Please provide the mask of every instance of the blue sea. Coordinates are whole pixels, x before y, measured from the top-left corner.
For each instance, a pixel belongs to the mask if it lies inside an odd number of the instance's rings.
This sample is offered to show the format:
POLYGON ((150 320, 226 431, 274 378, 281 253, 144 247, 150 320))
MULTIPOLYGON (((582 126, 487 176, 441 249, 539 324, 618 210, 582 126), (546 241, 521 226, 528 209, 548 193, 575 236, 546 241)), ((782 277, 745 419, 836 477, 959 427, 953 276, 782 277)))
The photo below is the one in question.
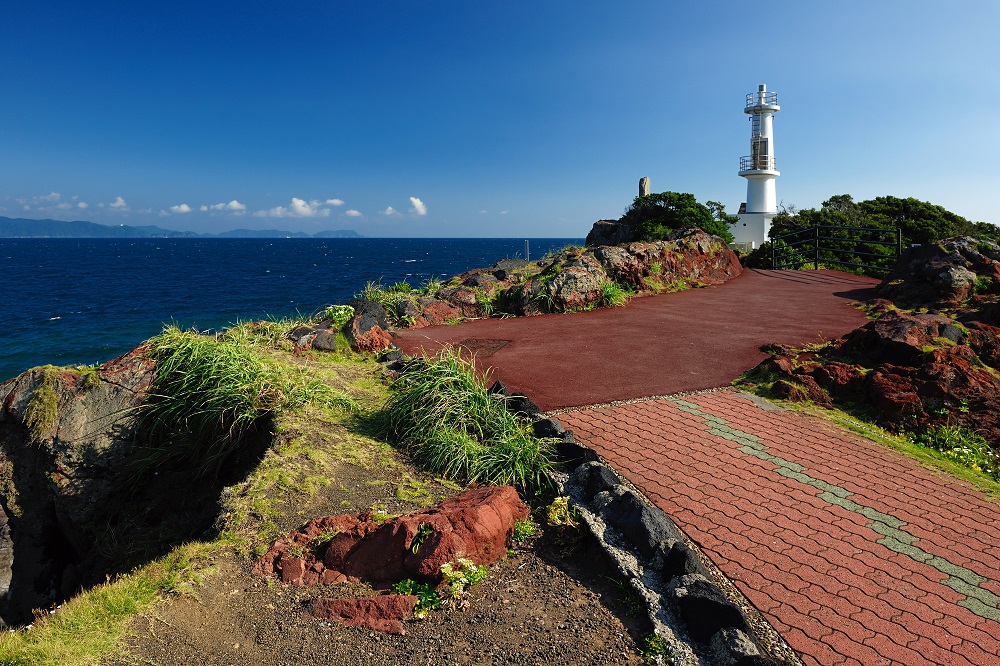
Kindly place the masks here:
MULTIPOLYGON (((238 321, 312 314, 332 304, 344 303, 360 292, 370 280, 387 284, 405 281, 416 287, 433 277, 448 277, 507 258, 524 258, 524 239, 6 239, 0 242, 0 382, 37 365, 93 364, 110 360, 161 331, 165 323, 213 331, 238 321)), ((537 258, 583 239, 530 239, 530 258, 537 258)))

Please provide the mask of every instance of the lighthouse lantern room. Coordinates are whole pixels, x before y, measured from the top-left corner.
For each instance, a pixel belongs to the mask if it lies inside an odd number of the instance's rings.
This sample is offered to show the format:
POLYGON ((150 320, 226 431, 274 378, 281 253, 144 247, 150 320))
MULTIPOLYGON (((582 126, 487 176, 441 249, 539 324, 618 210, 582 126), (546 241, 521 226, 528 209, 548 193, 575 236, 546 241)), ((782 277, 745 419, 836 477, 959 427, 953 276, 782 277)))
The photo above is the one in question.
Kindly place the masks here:
POLYGON ((755 248, 767 240, 772 220, 777 211, 775 180, 780 174, 776 169, 773 132, 773 115, 780 110, 776 92, 767 92, 765 84, 759 84, 756 92, 747 95, 744 112, 750 116, 751 128, 751 155, 741 157, 739 175, 747 179, 747 195, 745 204, 740 207, 738 222, 734 223, 732 230, 735 242, 755 248))

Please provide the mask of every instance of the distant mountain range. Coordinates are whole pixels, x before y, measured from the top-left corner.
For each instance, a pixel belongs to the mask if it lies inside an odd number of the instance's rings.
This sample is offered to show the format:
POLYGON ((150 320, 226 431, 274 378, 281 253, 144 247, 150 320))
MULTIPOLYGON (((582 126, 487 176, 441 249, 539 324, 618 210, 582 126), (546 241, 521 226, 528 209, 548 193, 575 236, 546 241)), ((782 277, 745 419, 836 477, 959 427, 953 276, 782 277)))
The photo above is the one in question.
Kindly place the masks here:
POLYGON ((267 230, 238 229, 217 234, 201 234, 193 232, 172 231, 155 226, 104 225, 85 221, 61 221, 49 219, 38 219, 9 218, 0 216, 0 238, 363 238, 355 230, 329 230, 311 234, 271 229, 267 230))

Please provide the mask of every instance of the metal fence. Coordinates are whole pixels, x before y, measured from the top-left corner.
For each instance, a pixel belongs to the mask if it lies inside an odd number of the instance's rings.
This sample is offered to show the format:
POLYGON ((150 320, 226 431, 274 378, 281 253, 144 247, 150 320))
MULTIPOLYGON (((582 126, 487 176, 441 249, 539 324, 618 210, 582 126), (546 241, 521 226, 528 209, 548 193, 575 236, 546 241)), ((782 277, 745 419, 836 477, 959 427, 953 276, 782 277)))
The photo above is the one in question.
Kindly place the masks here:
POLYGON ((871 271, 890 272, 902 250, 902 237, 900 229, 887 229, 822 225, 816 225, 771 238, 772 264, 773 269, 795 268, 812 262, 817 270, 820 263, 847 266, 871 271), (878 247, 892 247, 892 253, 870 252, 878 247), (861 263, 865 258, 881 259, 883 263, 861 263), (857 258, 861 261, 845 261, 844 258, 857 258))

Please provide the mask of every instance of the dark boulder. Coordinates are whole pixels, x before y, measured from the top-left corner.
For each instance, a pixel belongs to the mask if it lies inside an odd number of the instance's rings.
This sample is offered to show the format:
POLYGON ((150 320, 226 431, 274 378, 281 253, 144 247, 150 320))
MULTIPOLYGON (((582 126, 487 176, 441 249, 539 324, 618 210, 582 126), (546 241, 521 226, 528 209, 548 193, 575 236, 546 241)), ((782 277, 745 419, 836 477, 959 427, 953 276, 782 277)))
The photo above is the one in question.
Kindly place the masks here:
POLYGON ((992 241, 963 236, 943 240, 936 243, 916 246, 904 250, 892 271, 876 289, 880 296, 909 307, 942 307, 959 305, 979 290, 1000 293, 1000 245, 992 241))
POLYGON ((381 304, 363 299, 354 299, 347 304, 354 308, 354 314, 344 328, 352 347, 357 351, 364 351, 376 353, 386 349, 391 343, 390 329, 386 311, 381 304))
POLYGON ((597 246, 611 246, 634 242, 637 238, 635 231, 630 225, 616 220, 598 220, 593 226, 586 238, 585 243, 588 247, 597 246))

